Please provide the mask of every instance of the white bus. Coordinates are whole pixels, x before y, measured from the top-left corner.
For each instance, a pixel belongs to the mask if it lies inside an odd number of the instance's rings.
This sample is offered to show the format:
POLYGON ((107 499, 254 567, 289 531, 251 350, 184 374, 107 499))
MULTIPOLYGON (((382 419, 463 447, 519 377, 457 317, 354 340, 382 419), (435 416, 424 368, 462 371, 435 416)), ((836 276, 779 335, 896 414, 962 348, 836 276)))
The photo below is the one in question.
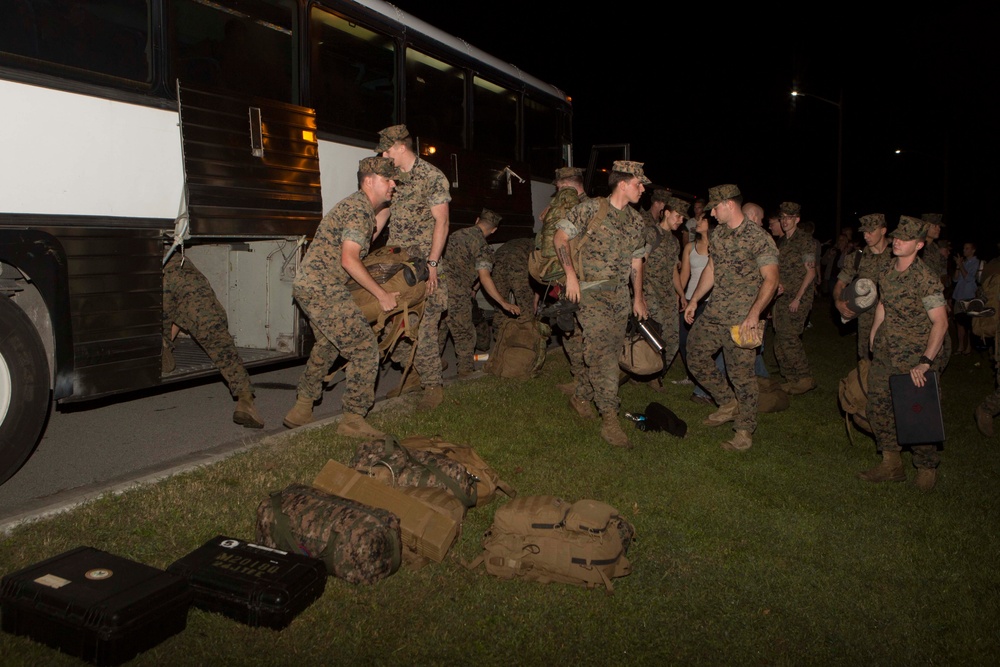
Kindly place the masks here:
POLYGON ((291 284, 303 246, 324 211, 355 189, 357 160, 373 153, 378 129, 404 121, 416 137, 420 154, 448 174, 452 187, 451 224, 468 226, 484 205, 503 214, 506 237, 531 234, 537 214, 551 194, 552 170, 570 162, 572 108, 563 92, 379 0, 3 0, 0 4, 0 484, 14 474, 33 450, 51 407, 216 372, 195 344, 176 353, 177 370, 161 373, 162 317, 161 265, 166 249, 178 241, 209 279, 228 313, 230 329, 247 366, 255 366, 303 356, 309 337, 291 298, 291 284))

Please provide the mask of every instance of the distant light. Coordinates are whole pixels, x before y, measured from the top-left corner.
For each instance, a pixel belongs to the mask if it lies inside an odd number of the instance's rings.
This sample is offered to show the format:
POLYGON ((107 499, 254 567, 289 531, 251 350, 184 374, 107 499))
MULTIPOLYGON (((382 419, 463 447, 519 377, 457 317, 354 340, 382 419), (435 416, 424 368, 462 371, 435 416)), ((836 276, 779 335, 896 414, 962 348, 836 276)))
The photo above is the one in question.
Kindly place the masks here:
POLYGON ((432 145, 424 145, 421 151, 423 155, 432 155, 436 153, 436 147, 432 145))
POLYGON ((799 92, 795 90, 792 90, 791 92, 791 96, 794 97, 795 97, 799 96, 799 92))
POLYGON ((896 155, 901 154, 902 150, 903 149, 897 149, 894 151, 896 155))

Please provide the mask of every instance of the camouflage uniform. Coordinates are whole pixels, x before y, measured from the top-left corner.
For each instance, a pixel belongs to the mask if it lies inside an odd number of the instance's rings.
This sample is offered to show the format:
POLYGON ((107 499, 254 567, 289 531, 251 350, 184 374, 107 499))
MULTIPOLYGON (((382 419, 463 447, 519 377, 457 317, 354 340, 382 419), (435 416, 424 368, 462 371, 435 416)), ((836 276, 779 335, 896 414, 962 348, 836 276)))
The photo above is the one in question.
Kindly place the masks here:
POLYGON ((815 243, 813 237, 801 229, 797 229, 790 238, 786 235, 778 246, 779 268, 779 281, 784 287, 784 293, 776 299, 772 310, 775 335, 775 353, 781 373, 788 382, 795 382, 812 376, 801 338, 814 298, 813 283, 808 285, 801 299, 797 312, 793 313, 788 308, 805 278, 808 263, 815 263, 815 243))
MULTIPOLYGON (((557 223, 567 217, 572 209, 583 202, 590 199, 585 195, 580 195, 574 187, 565 187, 559 189, 550 202, 548 210, 545 216, 543 228, 538 234, 535 247, 541 250, 543 256, 552 257, 556 255, 552 239, 556 230, 557 223)), ((571 333, 562 332, 561 339, 569 363, 572 376, 577 379, 584 371, 582 335, 578 329, 571 333)))
POLYGON ((339 354, 347 359, 345 389, 342 401, 344 412, 365 416, 374 403, 374 387, 378 372, 378 349, 376 336, 346 285, 350 277, 341 264, 342 244, 345 239, 359 244, 361 258, 367 255, 375 225, 375 210, 365 193, 357 191, 340 202, 325 215, 303 260, 301 269, 293 285, 293 296, 308 317, 316 340, 298 386, 298 396, 315 400, 322 396, 322 380, 339 354))
POLYGON ((512 292, 516 303, 523 311, 532 309, 535 295, 527 268, 528 257, 534 247, 534 240, 530 238, 517 238, 506 242, 496 249, 494 256, 494 262, 492 277, 499 293, 506 298, 512 292))
MULTIPOLYGON (((592 232, 580 255, 581 294, 577 319, 582 330, 582 336, 573 336, 580 341, 584 365, 577 377, 575 399, 587 403, 594 402, 602 416, 618 415, 618 360, 631 307, 631 297, 628 283, 632 259, 641 258, 645 253, 643 238, 644 223, 640 214, 630 206, 618 211, 609 201, 607 217, 592 232)), ((588 224, 597 213, 601 198, 588 200, 571 210, 566 218, 556 225, 571 239, 586 230, 588 224)))
POLYGON ((754 369, 756 350, 739 348, 732 341, 730 327, 741 323, 746 319, 764 279, 760 271, 762 267, 778 263, 778 253, 772 237, 755 223, 745 218, 735 230, 723 224, 715 228, 710 238, 711 255, 714 269, 714 285, 711 298, 703 314, 696 318, 687 337, 688 366, 693 376, 712 396, 720 406, 737 399, 739 408, 734 428, 752 433, 756 426, 759 391, 754 369), (726 378, 717 368, 712 355, 722 347, 726 368, 734 389, 726 383, 726 378))
POLYGON ((927 268, 932 274, 940 279, 946 272, 945 264, 946 260, 941 254, 941 250, 940 246, 936 240, 930 240, 926 242, 921 254, 922 261, 927 268))
POLYGON ((493 252, 479 226, 475 225, 450 234, 445 255, 449 269, 443 280, 447 285, 448 303, 447 314, 443 321, 440 341, 442 345, 449 331, 454 341, 458 372, 470 373, 474 370, 473 361, 476 339, 476 331, 472 316, 472 286, 478 279, 478 271, 483 268, 491 272, 493 265, 493 252))
POLYGON ((174 252, 163 269, 163 334, 165 342, 170 340, 171 325, 175 324, 190 334, 208 355, 224 377, 232 396, 236 397, 245 392, 253 392, 249 376, 238 355, 234 341, 228 329, 227 315, 206 277, 186 257, 183 261, 180 253, 174 252))
POLYGON ((661 336, 665 346, 664 353, 668 363, 672 360, 679 347, 679 304, 673 281, 674 270, 679 260, 679 244, 675 235, 657 225, 645 228, 644 235, 645 246, 652 248, 645 262, 643 272, 643 293, 651 318, 661 325, 661 336))
MULTIPOLYGON (((435 221, 430 208, 451 201, 448 179, 439 169, 417 157, 411 170, 398 182, 391 203, 387 245, 408 248, 414 256, 426 257, 430 254, 435 221)), ((438 340, 438 328, 441 317, 448 305, 448 294, 447 283, 443 280, 446 270, 443 261, 438 268, 439 281, 437 289, 426 298, 424 313, 418 328, 417 347, 413 363, 424 387, 442 386, 441 361, 438 340)), ((410 345, 409 341, 401 340, 393 355, 393 360, 402 361, 409 359, 410 345)))
MULTIPOLYGON (((893 263, 884 271, 878 282, 880 301, 886 315, 876 333, 868 383, 868 400, 867 415, 873 429, 878 447, 881 451, 898 452, 902 449, 896 438, 896 427, 888 378, 895 374, 909 373, 924 353, 932 327, 928 313, 931 309, 947 305, 940 280, 920 259, 916 259, 902 274, 896 271, 893 263)), ((912 445, 914 466, 918 468, 936 468, 940 460, 936 444, 912 445)), ((950 355, 950 337, 945 335, 944 345, 928 370, 942 372, 947 365, 950 355)))
MULTIPOLYGON (((876 282, 893 262, 892 245, 888 244, 881 254, 874 253, 870 246, 866 246, 861 254, 859 262, 855 270, 855 258, 851 257, 845 264, 837 279, 840 283, 848 284, 856 278, 867 278, 876 282)), ((869 338, 875 315, 875 307, 857 316, 858 328, 857 354, 860 359, 870 359, 869 338)))

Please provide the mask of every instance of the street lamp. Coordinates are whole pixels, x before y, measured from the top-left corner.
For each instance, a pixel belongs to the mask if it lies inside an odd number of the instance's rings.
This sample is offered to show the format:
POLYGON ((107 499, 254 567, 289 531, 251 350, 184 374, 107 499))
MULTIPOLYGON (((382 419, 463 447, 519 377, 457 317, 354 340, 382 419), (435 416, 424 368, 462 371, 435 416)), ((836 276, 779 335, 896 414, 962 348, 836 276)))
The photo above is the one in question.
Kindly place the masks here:
POLYGON ((809 97, 829 104, 837 108, 837 166, 836 189, 835 238, 839 238, 841 229, 843 170, 843 93, 842 88, 837 102, 817 95, 803 92, 794 86, 791 92, 792 99, 800 97, 809 97))

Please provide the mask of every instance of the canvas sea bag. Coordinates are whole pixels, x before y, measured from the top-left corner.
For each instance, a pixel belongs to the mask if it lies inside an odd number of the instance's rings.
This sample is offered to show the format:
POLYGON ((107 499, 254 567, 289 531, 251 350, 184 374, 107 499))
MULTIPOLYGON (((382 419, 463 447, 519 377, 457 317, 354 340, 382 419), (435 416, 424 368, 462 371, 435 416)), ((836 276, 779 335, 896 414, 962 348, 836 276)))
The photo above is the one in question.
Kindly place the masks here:
POLYGON ((324 562, 329 574, 353 584, 374 583, 397 572, 402 559, 400 525, 398 517, 387 510, 376 508, 299 484, 293 484, 280 491, 275 491, 257 506, 256 541, 261 545, 317 558, 324 562))
POLYGON ((859 428, 872 434, 872 428, 866 416, 866 409, 868 401, 868 378, 870 361, 866 359, 861 359, 856 367, 844 378, 839 382, 839 404, 845 415, 845 425, 852 445, 854 440, 851 426, 852 422, 859 428))
POLYGON ((368 441, 357 445, 354 456, 349 463, 349 467, 369 475, 391 487, 397 488, 423 486, 442 488, 452 493, 467 509, 477 505, 477 490, 475 477, 471 475, 464 465, 442 454, 416 449, 412 451, 402 446, 395 436, 387 434, 384 438, 368 441))
POLYGON ((483 370, 487 373, 500 377, 526 380, 537 376, 544 365, 547 343, 552 330, 547 324, 538 320, 529 314, 523 314, 517 318, 504 318, 500 325, 493 348, 483 370))
POLYGON ((492 467, 469 445, 449 443, 436 436, 429 437, 421 436, 413 436, 402 439, 401 445, 411 451, 425 451, 441 455, 462 464, 475 479, 476 483, 477 507, 481 506, 490 502, 494 499, 498 489, 510 498, 516 497, 516 490, 500 478, 499 473, 492 467))
POLYGON ((628 575, 632 569, 626 554, 635 534, 634 527, 611 506, 599 501, 586 499, 571 503, 554 496, 541 495, 516 498, 497 509, 492 526, 483 536, 483 552, 467 567, 474 569, 484 562, 487 573, 505 579, 520 579, 542 583, 561 582, 590 588, 601 587, 610 595, 613 591, 612 579, 628 575))
MULTIPOLYGON (((619 357, 619 367, 628 373, 638 376, 647 376, 661 373, 665 367, 664 354, 653 347, 639 329, 639 323, 635 315, 630 315, 622 350, 619 357)), ((659 339, 660 333, 660 325, 652 319, 647 319, 644 324, 655 333, 659 339)))

